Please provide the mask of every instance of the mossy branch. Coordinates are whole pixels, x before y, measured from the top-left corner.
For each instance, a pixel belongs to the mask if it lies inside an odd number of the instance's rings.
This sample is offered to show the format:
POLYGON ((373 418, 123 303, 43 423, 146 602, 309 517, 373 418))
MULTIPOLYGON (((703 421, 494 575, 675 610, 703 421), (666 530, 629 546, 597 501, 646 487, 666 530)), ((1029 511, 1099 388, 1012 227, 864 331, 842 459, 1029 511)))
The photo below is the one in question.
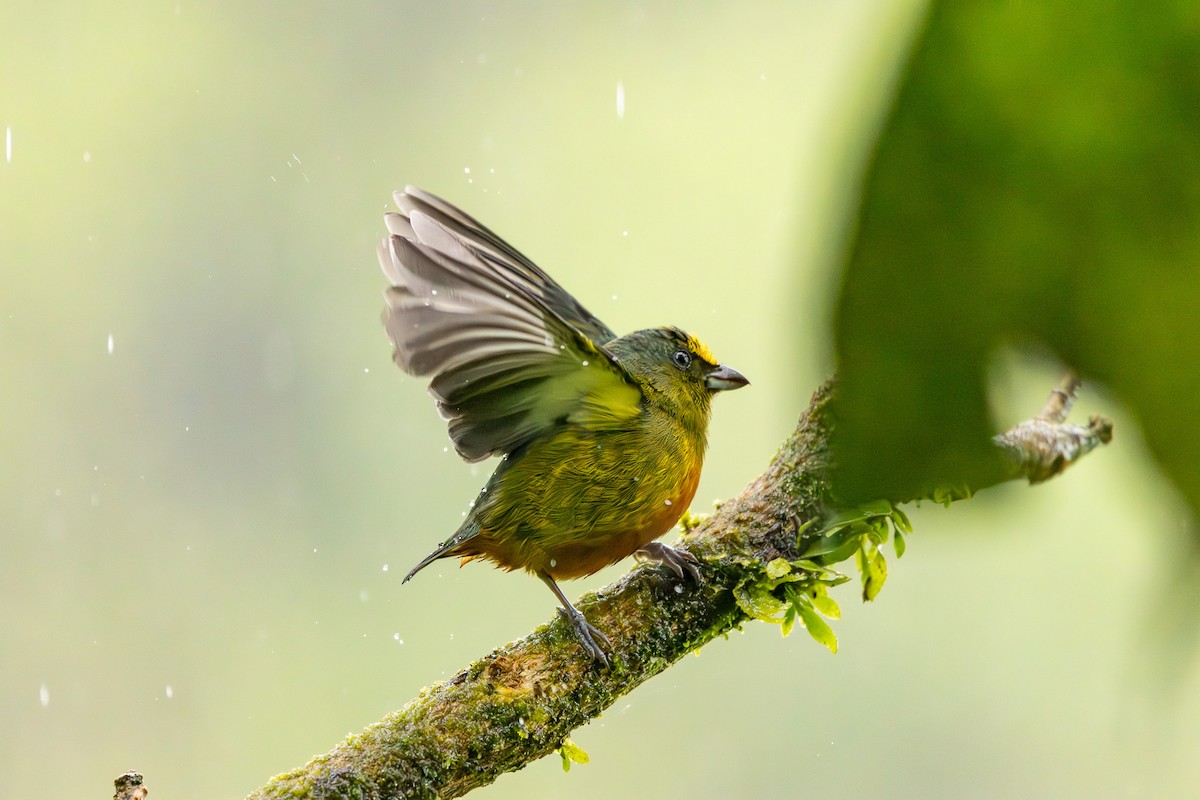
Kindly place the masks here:
MULTIPOLYGON (((777 578, 779 572, 766 566, 796 562, 821 532, 808 524, 821 519, 827 486, 830 383, 815 392, 810 407, 764 473, 710 517, 686 527, 682 542, 703 564, 703 585, 683 587, 665 568, 646 566, 631 571, 613 584, 580 600, 577 607, 610 638, 611 670, 601 667, 583 651, 567 621, 558 618, 518 641, 494 651, 446 681, 424 690, 410 703, 297 770, 275 777, 250 798, 454 798, 561 748, 566 756, 580 757, 576 747, 563 746, 571 732, 598 715, 637 686, 750 618, 734 591, 744 594, 748 580, 762 582, 764 571, 777 578)), ((1027 447, 1020 433, 1000 444, 1005 452, 1040 447, 1049 428, 1064 421, 1039 414, 1036 439, 1027 447)), ((1024 458, 1021 473, 1032 480, 1044 478, 1046 459, 1024 458)), ((1049 460, 1065 469, 1061 451, 1049 460)))

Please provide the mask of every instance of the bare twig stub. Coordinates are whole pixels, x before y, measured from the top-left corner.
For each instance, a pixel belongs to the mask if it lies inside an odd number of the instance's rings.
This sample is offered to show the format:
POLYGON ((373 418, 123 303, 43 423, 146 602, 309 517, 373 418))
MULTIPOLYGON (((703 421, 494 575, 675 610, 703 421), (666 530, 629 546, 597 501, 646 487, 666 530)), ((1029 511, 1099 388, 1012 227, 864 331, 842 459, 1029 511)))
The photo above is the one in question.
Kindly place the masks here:
POLYGON ((114 782, 115 791, 113 800, 146 800, 148 791, 143 783, 143 777, 139 772, 129 771, 118 777, 114 782))

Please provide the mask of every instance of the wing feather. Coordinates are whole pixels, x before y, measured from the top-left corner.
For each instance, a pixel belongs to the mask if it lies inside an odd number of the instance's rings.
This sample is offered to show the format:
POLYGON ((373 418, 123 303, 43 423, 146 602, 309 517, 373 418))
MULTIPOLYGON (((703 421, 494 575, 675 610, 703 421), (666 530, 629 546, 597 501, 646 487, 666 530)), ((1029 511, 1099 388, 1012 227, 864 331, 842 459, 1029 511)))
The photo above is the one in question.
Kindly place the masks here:
POLYGON ((601 346, 616 336, 536 265, 470 216, 434 195, 410 187, 394 196, 400 212, 384 215, 389 235, 378 247, 379 262, 391 286, 385 293, 384 327, 395 348, 394 360, 406 373, 431 377, 430 389, 461 457, 472 461, 509 452, 563 422, 595 427, 621 425, 640 411, 642 394, 628 373, 601 346))
POLYGON ((529 259, 477 220, 441 198, 412 186, 407 186, 403 191, 394 193, 394 199, 402 214, 411 218, 414 212, 433 220, 467 246, 481 259, 495 264, 500 271, 512 279, 520 281, 531 294, 541 298, 543 305, 599 346, 615 339, 617 335, 529 259))

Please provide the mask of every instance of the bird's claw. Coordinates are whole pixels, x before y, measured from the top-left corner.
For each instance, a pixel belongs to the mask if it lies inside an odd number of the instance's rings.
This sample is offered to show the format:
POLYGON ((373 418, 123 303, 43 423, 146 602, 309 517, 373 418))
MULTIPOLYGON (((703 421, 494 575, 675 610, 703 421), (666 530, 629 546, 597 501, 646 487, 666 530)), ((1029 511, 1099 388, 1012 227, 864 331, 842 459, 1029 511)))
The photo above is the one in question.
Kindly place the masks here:
POLYGON ((686 574, 694 583, 699 584, 703 581, 699 566, 699 560, 689 552, 681 548, 672 547, 660 542, 651 542, 635 552, 635 556, 640 561, 660 564, 666 566, 674 572, 679 579, 684 579, 686 574))
POLYGON ((602 644, 607 647, 612 645, 609 638, 602 632, 587 621, 583 613, 573 608, 569 610, 559 607, 558 612, 568 620, 584 648, 593 659, 600 662, 606 667, 611 666, 608 657, 602 644))

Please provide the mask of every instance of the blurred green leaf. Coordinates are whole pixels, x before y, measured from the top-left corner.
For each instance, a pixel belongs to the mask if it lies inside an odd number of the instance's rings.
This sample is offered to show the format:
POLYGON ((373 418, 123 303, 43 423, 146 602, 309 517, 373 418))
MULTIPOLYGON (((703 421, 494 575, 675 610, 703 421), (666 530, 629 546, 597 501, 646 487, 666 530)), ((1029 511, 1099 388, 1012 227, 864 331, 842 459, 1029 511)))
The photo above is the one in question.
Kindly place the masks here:
POLYGON ((565 739, 561 744, 559 750, 560 755, 564 772, 569 772, 571 767, 572 762, 580 764, 588 764, 590 760, 589 754, 569 739, 565 739))
POLYGON ((865 602, 873 601, 882 589, 887 577, 887 569, 886 560, 882 553, 874 543, 864 540, 863 545, 856 554, 855 558, 861 575, 863 584, 862 597, 865 602))
POLYGON ((832 629, 816 612, 810 604, 803 602, 793 604, 805 627, 814 640, 828 648, 831 653, 836 653, 838 646, 837 639, 832 629))
POLYGON ((904 554, 906 550, 906 541, 905 534, 900 529, 896 529, 894 536, 893 545, 897 558, 901 558, 904 554))
POLYGON ((823 531, 827 535, 843 528, 856 522, 868 522, 878 517, 889 515, 895 510, 891 501, 875 498, 860 503, 852 507, 840 509, 829 518, 824 527, 823 531))
MULTIPOLYGON (((1084 376, 1112 387, 1139 418, 1151 451, 1196 509, 1200 504, 1200 359, 1200 268, 1200 12, 1196 2, 1109 2, 1098 9, 1062 0, 934 4, 870 166, 836 315, 839 390, 835 439, 835 490, 844 503, 870 497, 913 498, 948 485, 986 485, 999 475, 985 395, 987 362, 1002 345, 1049 350, 1084 376)), ((1043 398, 1030 398, 1032 415, 1043 398)))
POLYGON ((776 558, 767 564, 765 569, 768 577, 773 579, 782 577, 789 574, 792 570, 792 564, 783 558, 776 558))
POLYGON ((797 616, 796 606, 790 603, 785 611, 781 626, 781 634, 785 637, 789 635, 794 626, 797 616))
POLYGON ((833 619, 841 619, 841 613, 840 607, 835 600, 826 593, 823 586, 811 597, 813 606, 819 613, 828 618, 833 619))
POLYGON ((820 557, 827 564, 837 563, 849 557, 858 546, 859 534, 849 528, 845 527, 833 534, 816 539, 803 553, 804 560, 820 557))
POLYGON ((785 604, 765 590, 760 587, 749 585, 740 585, 734 588, 735 599, 742 611, 752 618, 767 622, 777 623, 781 621, 779 616, 784 610, 785 604))
POLYGON ((866 533, 873 543, 877 545, 883 545, 888 539, 890 530, 888 525, 887 518, 878 518, 871 521, 866 533))

